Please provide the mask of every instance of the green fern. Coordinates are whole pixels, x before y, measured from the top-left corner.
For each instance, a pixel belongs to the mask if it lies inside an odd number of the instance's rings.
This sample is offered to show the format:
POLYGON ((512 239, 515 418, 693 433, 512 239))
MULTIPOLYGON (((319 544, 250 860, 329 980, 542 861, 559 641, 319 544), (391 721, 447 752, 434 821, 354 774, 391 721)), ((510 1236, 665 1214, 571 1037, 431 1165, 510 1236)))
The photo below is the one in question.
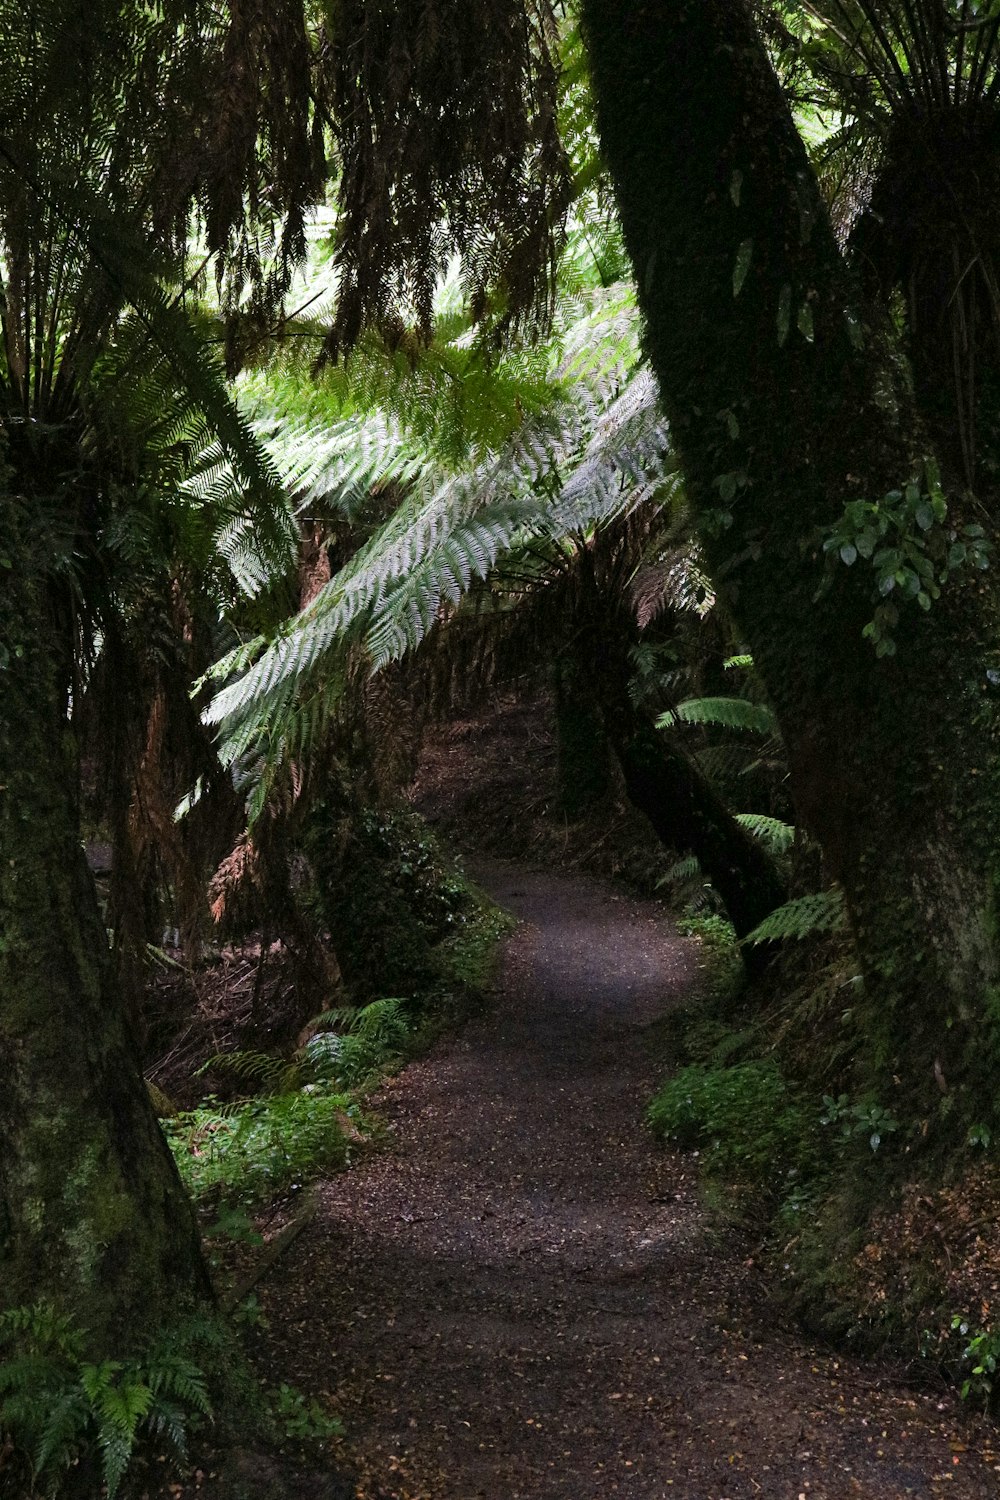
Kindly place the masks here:
POLYGON ((846 926, 846 914, 841 891, 837 887, 829 890, 796 898, 773 911, 747 935, 745 941, 755 944, 792 939, 800 939, 824 933, 844 930, 846 926))
POLYGON ((103 1480, 108 1500, 114 1499, 140 1441, 147 1436, 167 1437, 179 1456, 184 1456, 187 1432, 193 1418, 212 1416, 205 1376, 195 1361, 172 1345, 188 1336, 179 1328, 142 1356, 93 1362, 84 1358, 85 1336, 70 1319, 44 1303, 9 1310, 0 1317, 0 1349, 14 1351, 0 1363, 0 1432, 7 1431, 16 1447, 30 1457, 35 1486, 41 1484, 49 1497, 57 1494, 64 1472, 88 1450, 99 1452, 103 1480))
POLYGON ((754 836, 776 853, 785 853, 790 849, 794 841, 796 831, 794 826, 775 818, 760 814, 745 813, 736 815, 736 820, 754 836))
POLYGON ((727 697, 706 697, 687 700, 661 716, 657 721, 658 727, 670 728, 679 723, 717 726, 737 730, 743 730, 777 737, 779 732, 775 716, 768 706, 741 698, 727 697))

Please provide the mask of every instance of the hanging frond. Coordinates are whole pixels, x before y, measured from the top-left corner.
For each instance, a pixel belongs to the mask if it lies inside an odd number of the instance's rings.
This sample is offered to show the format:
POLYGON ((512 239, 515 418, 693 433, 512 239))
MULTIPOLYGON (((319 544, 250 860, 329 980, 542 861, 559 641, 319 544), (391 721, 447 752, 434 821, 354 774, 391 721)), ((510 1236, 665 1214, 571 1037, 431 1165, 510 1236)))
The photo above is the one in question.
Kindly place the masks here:
POLYGON ((776 736, 779 732, 773 712, 766 705, 739 698, 716 697, 686 700, 659 717, 657 727, 670 728, 679 723, 720 726, 726 728, 776 736))
POLYGON ((337 257, 341 293, 327 351, 334 357, 355 344, 365 326, 372 324, 399 340, 412 322, 425 339, 431 332, 435 283, 454 255, 460 256, 465 295, 477 320, 485 318, 495 297, 502 322, 516 321, 539 308, 539 292, 554 286, 560 226, 570 193, 568 164, 557 130, 556 21, 547 0, 404 0, 389 7, 369 0, 338 0, 331 9, 325 78, 339 159, 337 257))
POLYGON ((767 815, 746 813, 736 815, 736 820, 775 853, 786 853, 791 847, 795 838, 795 826, 767 815))
POLYGON ((843 930, 846 926, 846 914, 841 891, 837 887, 829 890, 796 898, 773 911, 747 935, 746 942, 757 944, 795 939, 799 940, 824 933, 843 930))

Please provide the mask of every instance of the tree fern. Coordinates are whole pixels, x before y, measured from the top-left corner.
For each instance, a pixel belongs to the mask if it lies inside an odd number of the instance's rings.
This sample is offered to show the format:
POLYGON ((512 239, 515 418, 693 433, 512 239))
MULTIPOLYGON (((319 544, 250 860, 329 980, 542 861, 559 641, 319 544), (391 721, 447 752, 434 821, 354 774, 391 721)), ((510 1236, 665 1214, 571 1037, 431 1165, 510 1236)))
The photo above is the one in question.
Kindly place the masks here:
POLYGON ((523 424, 502 451, 469 474, 421 478, 391 517, 307 607, 270 641, 260 637, 223 659, 213 671, 217 678, 239 674, 214 697, 207 720, 222 726, 222 754, 230 762, 247 753, 265 736, 271 758, 303 744, 301 715, 312 716, 331 696, 301 691, 312 675, 322 669, 334 690, 347 679, 344 653, 354 648, 373 671, 415 649, 475 583, 486 578, 502 556, 531 538, 547 543, 610 521, 659 495, 667 504, 677 481, 667 464, 664 431, 648 377, 642 376, 606 411, 587 400, 523 424), (559 481, 551 500, 545 492, 555 478, 559 481), (597 426, 588 437, 588 413, 597 426))

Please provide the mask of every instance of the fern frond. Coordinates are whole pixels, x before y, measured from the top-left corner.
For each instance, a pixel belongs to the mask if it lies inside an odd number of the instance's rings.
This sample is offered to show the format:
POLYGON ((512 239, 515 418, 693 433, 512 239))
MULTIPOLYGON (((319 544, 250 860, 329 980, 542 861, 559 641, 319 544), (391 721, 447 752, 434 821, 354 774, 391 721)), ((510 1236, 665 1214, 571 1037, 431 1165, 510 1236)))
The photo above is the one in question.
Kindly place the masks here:
POLYGON ((673 884, 681 884, 698 878, 702 873, 700 863, 696 856, 692 855, 676 861, 657 882, 658 885, 673 884))
POLYGON ((736 821, 746 828, 755 837, 776 853, 784 853, 793 845, 796 830, 794 826, 775 818, 760 814, 736 814, 736 821))
POLYGON ((837 887, 829 890, 796 898, 773 911, 747 935, 745 941, 755 944, 792 939, 800 939, 827 932, 844 930, 846 926, 846 914, 841 891, 837 887))
POLYGON ((661 728, 672 728, 678 723, 710 725, 776 736, 779 732, 774 713, 765 705, 739 698, 715 697, 686 700, 659 717, 656 725, 661 728))

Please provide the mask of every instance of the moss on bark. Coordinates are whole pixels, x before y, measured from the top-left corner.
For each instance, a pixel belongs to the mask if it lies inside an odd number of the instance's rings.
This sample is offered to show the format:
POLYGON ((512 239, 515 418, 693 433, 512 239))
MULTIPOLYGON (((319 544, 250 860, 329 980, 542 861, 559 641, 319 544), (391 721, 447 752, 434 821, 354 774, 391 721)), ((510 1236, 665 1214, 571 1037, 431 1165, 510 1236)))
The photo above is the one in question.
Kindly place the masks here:
POLYGON ((126 1023, 93 885, 80 840, 74 741, 67 717, 68 674, 50 594, 18 556, 15 504, 0 500, 0 549, 11 561, 0 603, 0 1052, 5 1064, 0 1096, 0 1307, 46 1299, 73 1314, 101 1350, 132 1344, 211 1296, 194 1219, 148 1097, 126 1023))
POLYGON ((722 0, 583 0, 602 142, 611 168, 646 325, 646 338, 712 571, 754 655, 788 747, 798 816, 821 843, 829 869, 843 884, 864 970, 863 1029, 870 1045, 861 1080, 896 1111, 953 1141, 966 1120, 995 1118, 998 1048, 995 818, 998 805, 998 705, 991 679, 1000 631, 996 573, 953 576, 929 613, 903 605, 895 656, 878 661, 861 631, 874 610, 872 569, 841 567, 824 593, 822 535, 854 498, 878 499, 907 481, 924 446, 883 328, 865 313, 847 274, 806 155, 748 9, 722 0))

